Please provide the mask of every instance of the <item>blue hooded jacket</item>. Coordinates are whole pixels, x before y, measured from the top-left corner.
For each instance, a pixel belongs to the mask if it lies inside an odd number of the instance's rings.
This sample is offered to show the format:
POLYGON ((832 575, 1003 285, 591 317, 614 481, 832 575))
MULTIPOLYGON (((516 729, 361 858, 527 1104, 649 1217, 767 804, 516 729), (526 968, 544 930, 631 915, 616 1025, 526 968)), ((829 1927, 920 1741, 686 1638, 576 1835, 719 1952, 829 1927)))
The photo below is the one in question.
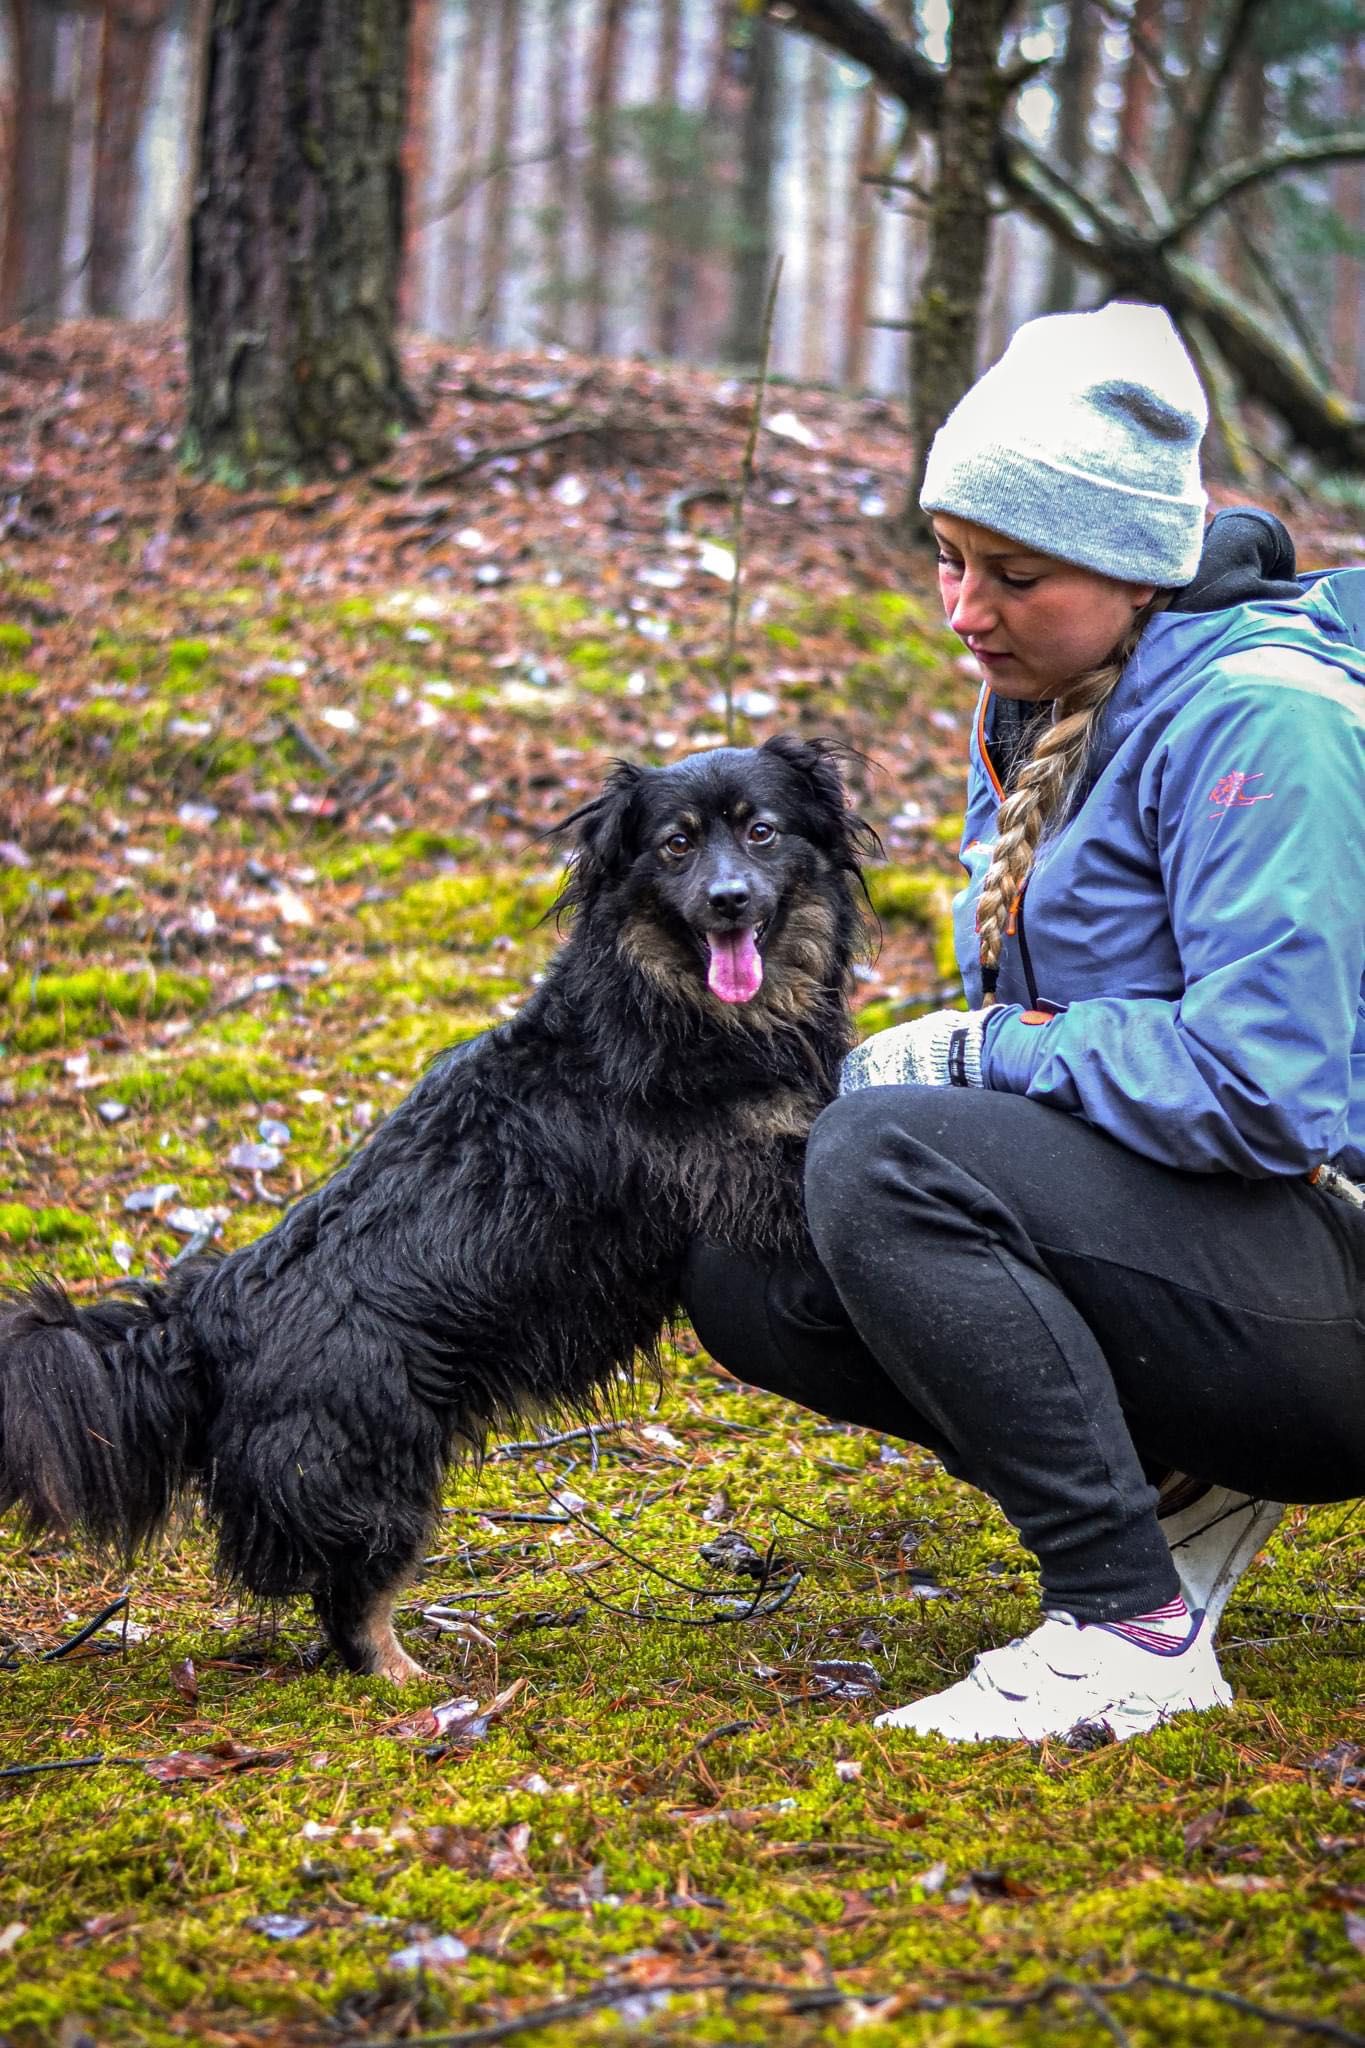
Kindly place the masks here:
MULTIPOLYGON (((1038 852, 1000 961, 999 1005, 988 1014, 983 1051, 984 1083, 1075 1113, 1138 1152, 1178 1169, 1296 1176, 1327 1160, 1358 1181, 1365 1175, 1365 569, 1293 579, 1289 536, 1268 514, 1235 512, 1213 521, 1197 579, 1150 623, 1101 715, 1076 801, 1038 852)), ((1011 714, 986 687, 975 724, 962 859, 971 879, 955 906, 958 957, 970 1003, 982 1000, 974 911, 990 855, 1011 714)))

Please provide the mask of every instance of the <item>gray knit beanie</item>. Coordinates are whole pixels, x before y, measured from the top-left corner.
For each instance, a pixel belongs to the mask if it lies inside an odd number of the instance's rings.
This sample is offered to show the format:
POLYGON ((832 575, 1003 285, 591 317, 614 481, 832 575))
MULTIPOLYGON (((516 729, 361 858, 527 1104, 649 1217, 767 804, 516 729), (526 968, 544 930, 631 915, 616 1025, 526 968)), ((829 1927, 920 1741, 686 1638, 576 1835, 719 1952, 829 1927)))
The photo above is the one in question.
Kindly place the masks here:
POLYGON ((1206 497, 1200 481, 1199 448, 1209 415, 1197 374, 1165 310, 1154 306, 1116 301, 1099 311, 1045 316, 1020 327, 1002 357, 964 396, 933 440, 920 505, 973 522, 1056 558, 1126 581, 1175 588, 1192 580, 1200 558, 1206 497))

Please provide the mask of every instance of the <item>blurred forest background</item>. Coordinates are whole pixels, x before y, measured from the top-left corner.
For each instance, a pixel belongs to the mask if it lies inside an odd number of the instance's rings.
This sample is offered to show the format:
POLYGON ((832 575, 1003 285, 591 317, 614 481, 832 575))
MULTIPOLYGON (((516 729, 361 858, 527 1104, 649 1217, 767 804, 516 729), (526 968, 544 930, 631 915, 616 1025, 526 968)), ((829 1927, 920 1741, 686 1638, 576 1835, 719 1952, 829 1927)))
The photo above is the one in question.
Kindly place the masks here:
MULTIPOLYGON (((90 1301, 117 1275, 153 1280, 189 1246, 246 1244, 358 1147, 439 1051, 511 1017, 552 958, 563 821, 619 757, 650 764, 787 729, 844 743, 849 793, 887 849, 867 877, 882 936, 851 990, 860 1033, 959 999, 951 913, 977 666, 944 624, 929 556, 907 544, 915 449, 1020 320, 1119 292, 1171 308, 1215 401, 1210 496, 1283 511, 1306 568, 1365 561, 1365 17, 1355 0, 527 0, 0 0, 4 103, 0 338, 0 1282, 41 1269, 90 1301), (768 390, 754 403, 771 282, 780 259, 768 390)), ((382 1681, 309 1668, 303 1611, 257 1617, 220 1583, 202 1530, 125 1572, 73 1543, 0 1529, 0 2040, 20 2048, 324 2048, 555 2033, 557 2044, 757 2040, 785 2047, 1088 2048, 1365 2040, 1365 1723, 1361 1503, 1295 1510, 1230 1609, 1220 1646, 1238 1703, 1117 1747, 974 1756, 885 1741, 870 1718, 1034 1623, 1037 1579, 1007 1524, 926 1455, 731 1382, 682 1330, 642 1426, 513 1442, 458 1476, 400 1623, 443 1701, 407 1715, 382 1681), (756 1609, 754 1585, 781 1567, 791 1600, 756 1609)))
MULTIPOLYGON (((83 315, 200 321, 217 332, 197 353, 201 381, 231 381, 263 325, 309 323, 283 286, 241 285, 272 233, 289 243, 290 263, 346 267, 320 223, 304 248, 297 220, 259 198, 271 164, 286 207, 365 177, 344 159, 347 82, 369 98, 357 121, 383 198, 357 208, 393 246, 364 318, 385 298, 409 325, 459 344, 635 353, 705 365, 756 360, 767 280, 779 254, 784 268, 771 345, 777 375, 912 398, 922 432, 1031 314, 1123 293, 1167 302, 1201 360, 1237 468, 1246 403, 1260 454, 1304 448, 1329 472, 1365 468, 1365 168, 1365 27, 1356 0, 958 0, 788 0, 362 0, 350 7, 319 1, 12 0, 5 17, 6 190, 0 317, 32 324, 83 315)), ((396 372, 372 379, 384 421, 404 418, 396 372)), ((359 426, 340 439, 363 462, 375 435, 359 426)))

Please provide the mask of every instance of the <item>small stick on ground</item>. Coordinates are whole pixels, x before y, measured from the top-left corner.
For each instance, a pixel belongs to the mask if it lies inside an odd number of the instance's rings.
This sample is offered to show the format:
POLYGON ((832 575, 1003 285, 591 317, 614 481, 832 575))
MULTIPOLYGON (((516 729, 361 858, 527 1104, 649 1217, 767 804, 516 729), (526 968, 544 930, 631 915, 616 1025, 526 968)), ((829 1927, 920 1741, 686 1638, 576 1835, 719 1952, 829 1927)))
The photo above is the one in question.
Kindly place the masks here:
POLYGON ((123 1592, 98 1613, 74 1635, 62 1643, 43 1653, 39 1660, 44 1662, 61 1660, 82 1646, 121 1610, 125 1613, 125 1648, 126 1644, 126 1613, 131 1589, 125 1588, 123 1592))

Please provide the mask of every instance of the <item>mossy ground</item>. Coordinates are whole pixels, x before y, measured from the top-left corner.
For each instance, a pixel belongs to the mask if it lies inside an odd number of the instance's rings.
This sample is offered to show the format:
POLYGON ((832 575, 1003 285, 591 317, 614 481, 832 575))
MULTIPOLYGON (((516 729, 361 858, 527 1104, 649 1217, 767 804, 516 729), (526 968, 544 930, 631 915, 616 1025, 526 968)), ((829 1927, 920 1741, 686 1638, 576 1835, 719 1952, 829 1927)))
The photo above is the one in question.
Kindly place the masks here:
MULTIPOLYGON (((1002 1518, 914 1449, 830 1424, 724 1379, 683 1331, 661 1387, 623 1401, 630 1429, 502 1459, 452 1477, 441 1537, 401 1620, 434 1678, 411 1693, 308 1665, 309 1614, 253 1615, 215 1579, 198 1529, 123 1576, 71 1545, 5 1536, 0 1768, 103 1759, 0 1779, 0 2037, 106 2044, 363 2042, 480 2025, 621 1979, 629 1990, 535 2039, 881 2044, 1196 2043, 1294 2038, 1245 2012, 1152 1986, 991 2010, 1060 1976, 1083 1988, 1145 1971, 1364 2032, 1365 1803, 1360 1514, 1345 1507, 1295 1512, 1229 1611, 1223 1640, 1238 1704, 1118 1748, 954 1751, 873 1730, 873 1712, 964 1671, 974 1650, 1033 1625, 1037 1583, 1002 1518), (707 1570, 698 1547, 732 1528, 802 1573, 781 1613, 749 1620, 750 1583, 707 1570), (480 1742, 452 1750, 403 1726, 428 1703, 520 1688, 480 1742), (133 1631, 42 1661, 128 1584, 133 1631), (466 1944, 464 1959, 414 1975, 392 1958, 440 1933, 466 1944), (876 1692, 839 1697, 837 1661, 871 1666, 876 1692), (199 1751, 201 1775, 158 1780, 145 1764, 199 1751), (672 1586, 656 1572, 730 1593, 730 1610, 672 1586), (769 1995, 727 1999, 717 1979, 779 1986, 769 1995), (282 1939, 251 1924, 273 1913, 304 1924, 282 1939), (563 1520, 547 1493, 566 1489, 587 1504, 563 1520), (796 1986, 848 1997, 803 2010, 796 1986), (455 1633, 423 1615, 440 1598, 455 1633)), ((15 859, 0 873, 0 1274, 60 1273, 84 1299, 125 1269, 153 1274, 186 1240, 173 1206, 225 1211, 220 1242, 244 1243, 345 1155, 440 1047, 505 1017, 553 948, 554 855, 539 832, 589 794, 612 753, 664 760, 716 733, 720 601, 671 612, 667 637, 643 635, 621 590, 624 517, 591 575, 555 538, 516 588, 451 590, 376 574, 320 585, 312 517, 283 499, 259 546, 208 559, 192 588, 121 587, 103 602, 97 629, 35 557, 0 583, 0 703, 15 859), (254 1174, 228 1158, 266 1122, 289 1125, 280 1166, 254 1174), (153 1210, 125 1208, 130 1193, 173 1186, 153 1210)), ((894 854, 871 883, 884 943, 859 992, 868 1027, 937 999, 951 972, 944 934, 970 697, 930 606, 865 573, 849 587, 774 574, 742 645, 741 678, 780 701, 743 730, 832 731, 892 767, 881 779, 855 760, 853 787, 894 854)))

